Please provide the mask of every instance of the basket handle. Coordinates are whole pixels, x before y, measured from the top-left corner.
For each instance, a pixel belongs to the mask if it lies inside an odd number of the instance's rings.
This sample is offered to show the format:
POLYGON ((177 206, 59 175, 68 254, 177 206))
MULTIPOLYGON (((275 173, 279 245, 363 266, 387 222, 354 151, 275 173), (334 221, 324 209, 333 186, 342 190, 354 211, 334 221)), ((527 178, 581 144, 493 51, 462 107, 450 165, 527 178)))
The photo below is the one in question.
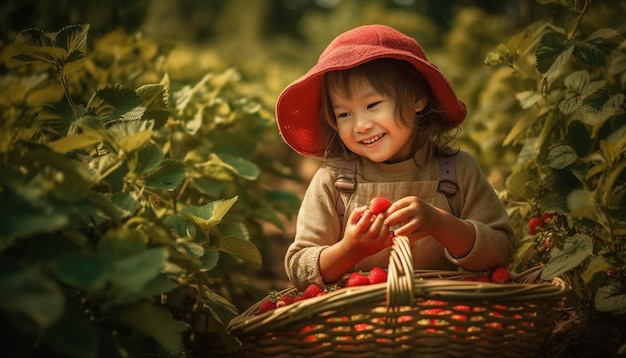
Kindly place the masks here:
POLYGON ((390 252, 386 297, 387 297, 387 307, 392 308, 402 306, 412 306, 414 297, 414 272, 413 263, 410 240, 405 236, 394 236, 390 252))

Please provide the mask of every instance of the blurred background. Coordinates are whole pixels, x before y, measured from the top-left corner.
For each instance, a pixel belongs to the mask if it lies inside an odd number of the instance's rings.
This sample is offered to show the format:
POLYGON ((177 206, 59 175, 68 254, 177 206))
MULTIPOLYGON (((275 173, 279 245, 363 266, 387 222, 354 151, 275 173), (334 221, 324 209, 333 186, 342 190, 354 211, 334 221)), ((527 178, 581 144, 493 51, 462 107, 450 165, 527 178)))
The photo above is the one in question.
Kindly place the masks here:
MULTIPOLYGON (((130 86, 159 82, 165 72, 172 82, 185 84, 197 81, 208 73, 234 68, 240 73, 242 78, 239 90, 261 101, 271 110, 279 93, 284 87, 307 71, 330 41, 345 30, 364 24, 379 23, 394 27, 418 40, 428 56, 451 80, 460 98, 467 104, 469 111, 458 140, 461 147, 475 154, 494 187, 500 189, 516 155, 515 145, 503 149, 502 141, 514 123, 509 114, 511 107, 517 107, 512 86, 493 80, 495 68, 484 65, 485 58, 497 45, 536 19, 545 15, 545 8, 530 0, 477 1, 461 0, 186 0, 114 0, 106 1, 62 0, 58 1, 10 0, 0 4, 0 48, 12 43, 20 31, 29 28, 37 28, 47 32, 55 32, 67 25, 89 24, 88 52, 109 74, 96 85, 102 87, 116 80, 130 86), (123 68, 117 76, 112 75, 116 68, 123 68), (146 70, 158 62, 158 69, 146 70)), ((259 142, 276 144, 268 149, 288 167, 294 170, 293 180, 278 178, 270 182, 272 186, 302 196, 309 179, 319 164, 318 159, 300 157, 279 140, 278 130, 263 134, 259 142)), ((276 259, 265 260, 270 266, 260 274, 270 280, 260 286, 269 289, 288 285, 280 258, 292 237, 293 217, 285 218, 284 230, 269 224, 264 230, 275 237, 273 250, 276 259)), ((82 88, 83 95, 88 96, 96 89, 82 88)))
MULTIPOLYGON (((379 23, 390 25, 417 39, 429 57, 453 82, 460 98, 469 106, 471 118, 478 90, 484 86, 484 78, 494 70, 484 65, 485 56, 501 41, 542 15, 546 11, 533 0, 478 1, 462 0, 445 1, 431 0, 237 0, 129 0, 93 1, 67 0, 48 2, 29 0, 8 0, 0 5, 0 41, 4 44, 12 42, 21 30, 33 27, 50 33, 70 24, 86 23, 90 25, 88 45, 93 48, 109 47, 111 52, 123 36, 141 39, 169 52, 164 69, 172 79, 185 82, 199 78, 208 71, 234 67, 252 84, 254 94, 272 107, 279 92, 314 64, 324 47, 338 34, 350 28, 364 24, 379 23)), ((138 58, 147 56, 155 49, 147 44, 133 53, 138 58)), ((486 124, 474 125, 469 117, 464 126, 466 134, 486 124)), ((495 156, 480 161, 487 167, 494 165, 495 156)), ((469 150, 476 151, 475 143, 465 142, 469 150)), ((490 142, 502 139, 490 136, 490 142)), ((311 173, 305 169, 304 177, 311 173)))

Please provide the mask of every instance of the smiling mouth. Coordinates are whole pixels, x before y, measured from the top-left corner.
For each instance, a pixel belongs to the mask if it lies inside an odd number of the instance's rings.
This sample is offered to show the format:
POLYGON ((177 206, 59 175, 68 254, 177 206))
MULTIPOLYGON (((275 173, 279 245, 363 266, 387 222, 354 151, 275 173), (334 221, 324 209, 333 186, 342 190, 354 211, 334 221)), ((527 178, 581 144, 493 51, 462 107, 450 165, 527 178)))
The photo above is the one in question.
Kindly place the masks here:
POLYGON ((385 134, 380 134, 382 135, 379 135, 365 139, 360 142, 367 145, 372 144, 380 140, 384 135, 385 134))

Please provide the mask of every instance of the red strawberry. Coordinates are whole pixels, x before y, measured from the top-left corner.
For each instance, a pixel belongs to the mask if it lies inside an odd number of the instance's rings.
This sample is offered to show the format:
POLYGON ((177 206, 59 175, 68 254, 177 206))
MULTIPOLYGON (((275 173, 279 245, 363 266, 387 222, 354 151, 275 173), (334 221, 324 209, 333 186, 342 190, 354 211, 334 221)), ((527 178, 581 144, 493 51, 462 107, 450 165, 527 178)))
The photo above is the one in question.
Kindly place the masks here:
POLYGON ((555 212, 544 212, 541 217, 541 219, 544 224, 546 223, 557 215, 555 212))
POLYGON ((309 297, 304 294, 299 294, 294 297, 294 302, 302 301, 303 300, 309 298, 309 297))
POLYGON ((538 227, 542 227, 544 224, 543 220, 539 217, 534 216, 529 219, 528 226, 529 232, 531 235, 535 235, 537 233, 537 229, 538 227))
POLYGON ((267 312, 276 308, 276 301, 273 299, 268 297, 263 300, 259 307, 258 312, 260 314, 267 312))
POLYGON ((370 203, 369 207, 373 214, 376 215, 384 212, 392 205, 391 201, 383 197, 374 197, 370 202, 370 203))
POLYGON ((349 275, 349 276, 346 282, 346 287, 350 287, 364 285, 368 285, 369 283, 367 276, 360 272, 354 272, 349 275))
POLYGON ((509 273, 505 267, 501 266, 496 268, 491 272, 490 277, 491 281, 495 283, 507 283, 510 281, 510 277, 509 273))
POLYGON ((480 275, 481 276, 476 277, 475 280, 475 281, 482 282, 491 282, 491 281, 489 277, 480 275))
POLYGON ((321 287, 314 283, 312 283, 306 288, 304 292, 304 296, 308 298, 312 297, 316 297, 319 293, 323 291, 321 287))
POLYGON ((283 307, 293 303, 295 299, 294 296, 288 295, 284 295, 280 297, 280 298, 276 303, 276 307, 283 307))
POLYGON ((387 281, 387 272, 381 268, 379 267, 375 267, 370 270, 370 271, 367 276, 368 280, 370 284, 375 284, 385 282, 387 281))

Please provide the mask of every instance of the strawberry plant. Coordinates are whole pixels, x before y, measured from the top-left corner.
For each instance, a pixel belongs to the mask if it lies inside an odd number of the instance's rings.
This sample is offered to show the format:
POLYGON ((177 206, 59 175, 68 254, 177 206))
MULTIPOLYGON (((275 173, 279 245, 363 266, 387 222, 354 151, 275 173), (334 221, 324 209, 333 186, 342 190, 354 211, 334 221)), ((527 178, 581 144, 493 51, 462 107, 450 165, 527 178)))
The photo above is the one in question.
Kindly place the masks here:
POLYGON ((271 189, 264 183, 266 176, 292 177, 291 172, 258 146, 260 135, 271 146, 272 120, 270 109, 247 94, 236 70, 210 72, 193 84, 176 82, 159 65, 168 52, 148 40, 123 36, 114 48, 119 51, 114 57, 97 50, 92 54, 87 54, 88 25, 70 25, 50 34, 36 28, 22 31, 15 42, 3 50, 3 62, 11 71, 0 84, 0 127, 0 272, 0 325, 13 345, 10 352, 20 356, 47 355, 74 357, 145 355, 159 350, 173 354, 184 352, 202 335, 218 336, 224 346, 238 344, 224 332, 225 325, 239 312, 231 300, 250 284, 246 274, 261 266, 264 242, 263 225, 268 223, 281 227, 281 215, 291 215, 299 205, 296 196, 271 189), (143 52, 149 46, 151 54, 129 62, 125 55, 143 52))
POLYGON ((617 14, 626 10, 624 2, 540 0, 550 16, 547 20, 533 23, 492 51, 485 60, 488 65, 507 67, 501 79, 516 86, 519 106, 512 120, 514 124, 504 142, 507 146, 518 148, 518 157, 508 178, 503 196, 520 239, 516 262, 518 268, 544 262, 543 277, 547 279, 560 275, 569 277, 574 289, 568 300, 582 318, 603 314, 622 316, 626 311, 626 219, 626 116, 625 112, 626 74, 624 37, 617 28, 623 23, 617 14))

